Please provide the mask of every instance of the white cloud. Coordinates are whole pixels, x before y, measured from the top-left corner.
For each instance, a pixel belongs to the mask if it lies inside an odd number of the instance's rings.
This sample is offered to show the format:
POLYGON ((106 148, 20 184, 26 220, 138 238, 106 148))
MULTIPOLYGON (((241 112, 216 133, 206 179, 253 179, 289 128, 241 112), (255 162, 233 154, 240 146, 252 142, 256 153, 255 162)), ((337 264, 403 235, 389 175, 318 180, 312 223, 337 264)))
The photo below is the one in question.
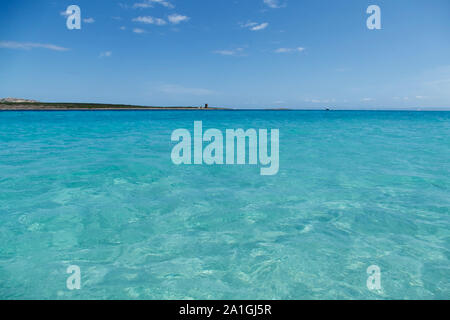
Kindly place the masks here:
POLYGON ((101 58, 106 57, 110 57, 112 56, 112 52, 111 51, 107 51, 105 52, 101 52, 99 56, 101 58))
POLYGON ((236 52, 233 50, 217 50, 215 51, 214 52, 214 53, 222 55, 235 55, 236 52))
POLYGON ((258 23, 254 22, 248 22, 244 24, 241 24, 241 27, 244 28, 248 28, 258 25, 258 23))
POLYGON ((213 51, 213 53, 226 56, 238 56, 238 55, 242 56, 243 54, 244 49, 242 48, 235 48, 237 49, 227 50, 219 50, 213 51))
POLYGON ((262 23, 251 22, 247 22, 247 23, 241 25, 242 28, 247 28, 252 31, 259 31, 264 29, 268 27, 269 25, 270 24, 266 22, 262 23))
POLYGON ((178 24, 185 21, 188 21, 190 18, 186 16, 178 14, 171 14, 173 15, 169 15, 168 18, 169 21, 174 24, 178 24))
POLYGON ((364 98, 363 97, 362 102, 369 102, 375 100, 372 98, 364 98))
POLYGON ((295 48, 280 48, 274 51, 277 53, 287 53, 302 52, 306 49, 302 47, 299 47, 295 48))
POLYGON ((133 31, 134 33, 141 34, 145 33, 146 31, 142 29, 138 28, 134 28, 133 31))
POLYGON ((133 6, 133 8, 150 8, 154 7, 154 4, 158 4, 171 9, 175 7, 175 6, 168 1, 164 0, 145 0, 144 2, 136 3, 133 6))
MULTIPOLYGON (((156 18, 151 16, 138 16, 140 17, 133 18, 132 21, 147 24, 152 24, 156 25, 161 26, 167 25, 168 22, 165 20, 160 18, 156 18)), ((186 16, 177 14, 173 14, 168 16, 168 21, 172 24, 178 24, 185 21, 188 21, 190 18, 186 16)))
POLYGON ((278 0, 263 0, 264 4, 270 8, 281 8, 287 6, 284 4, 280 4, 280 1, 278 0))
POLYGON ((83 19, 83 22, 86 23, 90 24, 95 22, 95 19, 94 19, 90 17, 90 18, 83 19))
POLYGON ((406 96, 404 97, 393 97, 394 100, 398 100, 409 101, 410 99, 410 98, 406 96))
POLYGON ((152 7, 154 6, 150 3, 135 3, 133 6, 133 8, 147 8, 152 7))
POLYGON ((269 23, 263 23, 258 25, 257 25, 250 28, 250 30, 255 31, 263 30, 264 29, 268 27, 269 23))
POLYGON ((169 84, 167 85, 163 85, 157 88, 157 90, 163 93, 172 94, 179 94, 190 95, 201 96, 214 94, 214 91, 208 90, 209 89, 197 88, 189 88, 178 85, 173 85, 169 84))
POLYGON ((334 98, 330 99, 308 99, 304 100, 307 102, 314 103, 321 103, 321 104, 334 102, 337 100, 334 98))
POLYGON ((40 48, 47 49, 55 51, 67 51, 70 49, 51 44, 34 43, 28 42, 3 41, 0 41, 0 48, 15 49, 30 50, 36 48, 40 48))
POLYGON ((152 24, 160 26, 164 25, 168 24, 167 23, 164 19, 151 17, 152 16, 142 16, 132 19, 132 21, 147 24, 152 24))

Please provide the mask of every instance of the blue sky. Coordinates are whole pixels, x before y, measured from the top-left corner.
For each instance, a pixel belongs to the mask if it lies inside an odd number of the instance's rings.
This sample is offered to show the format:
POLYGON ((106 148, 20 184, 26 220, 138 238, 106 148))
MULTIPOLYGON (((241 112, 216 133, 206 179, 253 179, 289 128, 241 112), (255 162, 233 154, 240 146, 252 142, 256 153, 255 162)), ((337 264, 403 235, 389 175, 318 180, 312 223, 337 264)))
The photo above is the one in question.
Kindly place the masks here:
POLYGON ((324 0, 104 0, 41 1, 31 0, 13 1, 0 1, 0 97, 17 97, 49 101, 89 102, 171 106, 208 104, 215 106, 250 108, 284 107, 299 108, 322 108, 326 107, 367 109, 376 108, 431 108, 450 107, 450 2, 446 0, 346 1, 324 0), (82 30, 68 30, 63 12, 73 3, 81 7, 82 30), (366 8, 373 3, 381 8, 382 30, 368 30, 366 8))

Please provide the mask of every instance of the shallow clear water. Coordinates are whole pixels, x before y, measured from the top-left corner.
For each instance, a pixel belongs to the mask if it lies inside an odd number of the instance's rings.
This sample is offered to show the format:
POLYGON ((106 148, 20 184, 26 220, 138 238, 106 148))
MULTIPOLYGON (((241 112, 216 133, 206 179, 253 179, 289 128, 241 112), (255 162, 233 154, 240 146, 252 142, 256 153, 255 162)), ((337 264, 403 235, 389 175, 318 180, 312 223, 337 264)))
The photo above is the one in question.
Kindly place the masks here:
POLYGON ((450 113, 428 112, 200 112, 167 111, 149 112, 0 112, 0 299, 24 298, 87 299, 101 298, 148 299, 410 299, 450 299, 450 113), (193 120, 202 120, 205 128, 255 128, 280 129, 280 170, 277 176, 260 176, 258 166, 174 166, 170 160, 172 131, 178 128, 193 130, 193 120), (80 265, 82 276, 82 290, 70 292, 66 287, 68 265, 80 265), (381 269, 381 290, 368 291, 366 268, 377 264, 381 269))

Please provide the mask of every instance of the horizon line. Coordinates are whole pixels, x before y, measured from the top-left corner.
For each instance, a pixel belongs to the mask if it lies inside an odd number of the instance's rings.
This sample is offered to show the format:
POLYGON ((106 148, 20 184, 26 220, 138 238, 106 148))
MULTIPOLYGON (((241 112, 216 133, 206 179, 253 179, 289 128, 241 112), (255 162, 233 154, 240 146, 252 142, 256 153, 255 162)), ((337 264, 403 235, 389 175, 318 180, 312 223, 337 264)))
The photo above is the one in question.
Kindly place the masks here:
POLYGON ((205 110, 242 111, 294 111, 450 111, 450 106, 444 107, 421 106, 419 107, 372 107, 368 108, 352 107, 334 107, 330 106, 310 107, 267 107, 246 108, 240 107, 230 107, 202 104, 204 105, 179 106, 181 105, 163 106, 156 105, 152 106, 148 105, 132 104, 110 103, 88 102, 44 102, 28 99, 10 98, 8 99, 25 100, 23 101, 3 101, 9 98, 0 99, 0 105, 18 106, 23 105, 31 106, 36 105, 54 107, 69 105, 86 108, 90 105, 95 106, 111 106, 111 108, 116 108, 125 107, 129 109, 136 108, 143 110, 146 108, 151 109, 156 109, 158 108, 166 110, 181 108, 187 110, 191 109, 196 110, 205 110), (205 106, 209 106, 206 109, 205 106))

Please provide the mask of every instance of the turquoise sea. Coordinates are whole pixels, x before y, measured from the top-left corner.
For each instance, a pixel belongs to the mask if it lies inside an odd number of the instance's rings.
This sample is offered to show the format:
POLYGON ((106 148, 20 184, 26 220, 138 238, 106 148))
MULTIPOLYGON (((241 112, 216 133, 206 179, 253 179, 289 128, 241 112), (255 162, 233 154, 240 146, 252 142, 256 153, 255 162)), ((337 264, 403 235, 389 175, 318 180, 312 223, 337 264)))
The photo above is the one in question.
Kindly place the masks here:
POLYGON ((101 111, 97 112, 0 112, 0 299, 423 299, 450 299, 450 112, 424 112, 198 111, 101 111), (260 176, 259 166, 174 166, 170 157, 174 144, 170 141, 172 131, 179 128, 193 129, 194 121, 203 121, 204 128, 231 129, 280 129, 280 170, 277 176, 260 176), (67 269, 71 264, 81 267, 81 290, 66 289, 67 269), (367 287, 367 267, 377 265, 381 270, 381 290, 371 291, 367 287))

